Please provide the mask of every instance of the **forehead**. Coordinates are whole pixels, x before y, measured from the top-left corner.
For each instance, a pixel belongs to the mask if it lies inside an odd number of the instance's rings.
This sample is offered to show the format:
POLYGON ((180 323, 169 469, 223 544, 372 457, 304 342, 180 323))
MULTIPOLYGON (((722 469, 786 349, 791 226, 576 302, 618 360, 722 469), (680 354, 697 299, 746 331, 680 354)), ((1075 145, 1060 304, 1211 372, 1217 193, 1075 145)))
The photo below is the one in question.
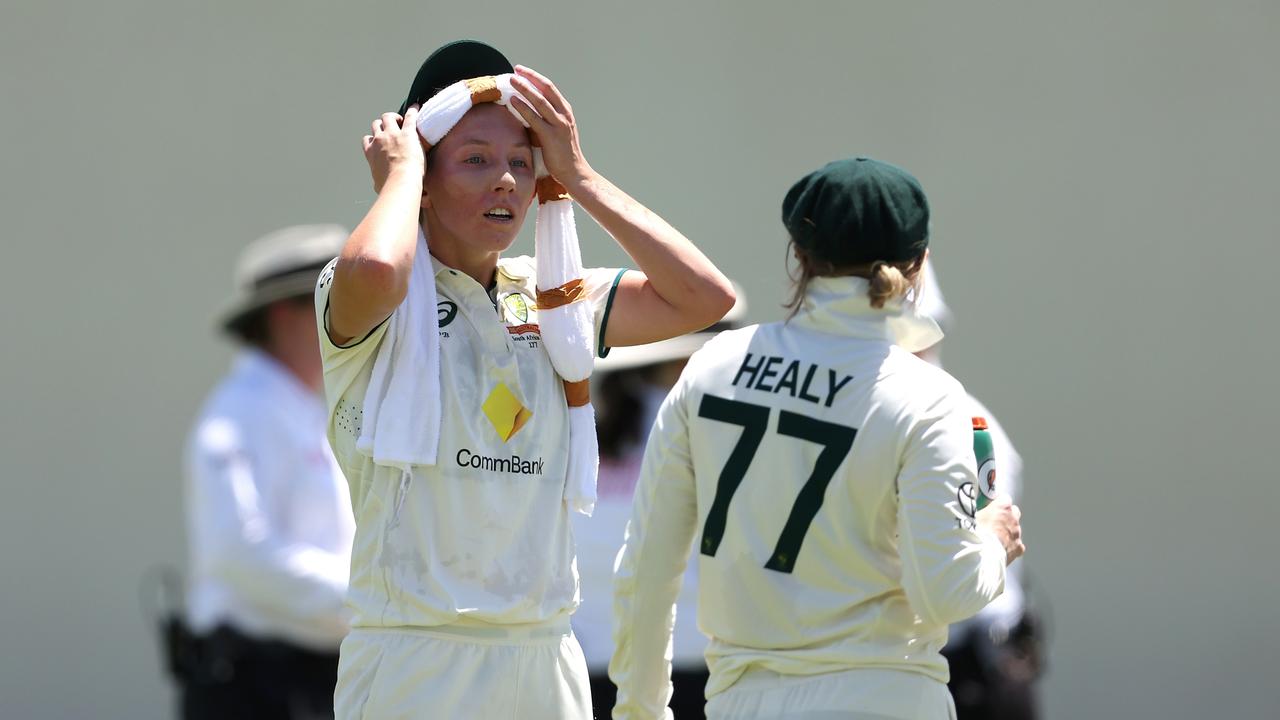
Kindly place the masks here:
POLYGON ((473 140, 477 140, 495 145, 529 144, 529 132, 514 116, 508 108, 491 103, 484 103, 469 110, 439 144, 446 146, 456 146, 473 140))

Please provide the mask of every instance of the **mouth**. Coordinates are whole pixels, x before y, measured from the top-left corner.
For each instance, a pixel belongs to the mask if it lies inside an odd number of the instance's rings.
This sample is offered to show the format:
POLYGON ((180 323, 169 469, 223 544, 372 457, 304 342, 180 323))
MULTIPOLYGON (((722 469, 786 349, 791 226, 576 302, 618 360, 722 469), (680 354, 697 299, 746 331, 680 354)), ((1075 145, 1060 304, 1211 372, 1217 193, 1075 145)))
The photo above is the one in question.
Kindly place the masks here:
POLYGON ((484 217, 488 220, 504 224, 514 222, 514 214, 509 208, 501 207, 494 207, 484 213, 484 217))

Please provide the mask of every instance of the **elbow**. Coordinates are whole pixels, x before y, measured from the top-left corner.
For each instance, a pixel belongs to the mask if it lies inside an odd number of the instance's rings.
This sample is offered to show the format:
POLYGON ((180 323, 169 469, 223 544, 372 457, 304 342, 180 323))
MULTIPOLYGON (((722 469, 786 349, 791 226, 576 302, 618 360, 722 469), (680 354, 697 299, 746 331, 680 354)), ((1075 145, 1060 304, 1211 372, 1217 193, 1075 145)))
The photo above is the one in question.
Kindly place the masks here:
POLYGON ((701 328, 709 327, 725 318, 737 307, 742 306, 738 301, 738 290, 730 280, 717 273, 717 277, 711 280, 708 287, 703 293, 698 306, 705 314, 699 318, 701 328))
POLYGON ((385 298, 394 307, 407 295, 411 267, 388 258, 359 254, 349 256, 344 252, 335 267, 335 283, 354 289, 359 295, 385 298))

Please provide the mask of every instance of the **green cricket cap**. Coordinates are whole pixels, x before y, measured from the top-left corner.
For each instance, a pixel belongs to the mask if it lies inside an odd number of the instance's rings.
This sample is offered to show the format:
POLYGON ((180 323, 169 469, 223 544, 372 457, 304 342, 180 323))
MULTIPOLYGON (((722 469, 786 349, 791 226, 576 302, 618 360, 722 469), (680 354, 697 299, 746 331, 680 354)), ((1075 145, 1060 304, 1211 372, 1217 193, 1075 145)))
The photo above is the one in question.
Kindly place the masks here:
POLYGON ((834 161, 802 178, 786 194, 782 206, 783 223, 798 246, 820 259, 836 265, 861 264, 877 261, 898 262, 912 259, 924 252, 928 245, 929 208, 921 185, 911 174, 893 165, 865 157, 834 161))
POLYGON ((509 60, 496 49, 482 42, 471 40, 459 40, 444 45, 431 54, 422 64, 413 81, 408 94, 399 111, 402 116, 411 104, 424 103, 441 90, 458 81, 471 78, 511 73, 515 70, 509 60))

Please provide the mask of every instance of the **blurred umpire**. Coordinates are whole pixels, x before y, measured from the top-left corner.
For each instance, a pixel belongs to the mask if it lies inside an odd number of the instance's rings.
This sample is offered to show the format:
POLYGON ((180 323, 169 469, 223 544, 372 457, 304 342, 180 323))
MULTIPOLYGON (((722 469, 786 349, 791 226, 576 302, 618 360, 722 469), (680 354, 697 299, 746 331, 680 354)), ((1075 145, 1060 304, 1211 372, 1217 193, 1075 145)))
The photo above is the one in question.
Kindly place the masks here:
POLYGON ((183 718, 332 718, 338 647, 348 628, 344 607, 354 526, 347 486, 326 442, 321 363, 312 300, 318 271, 338 253, 348 233, 337 225, 310 225, 285 228, 253 242, 241 255, 235 274, 235 294, 221 317, 222 329, 242 346, 230 371, 209 396, 191 432, 186 457, 186 499, 190 568, 185 628, 173 630, 170 665, 179 680, 183 718))
MULTIPOLYGON (((1005 592, 972 617, 951 626, 948 641, 942 651, 950 667, 949 688, 956 704, 958 720, 1035 720, 1039 717, 1036 683, 1042 669, 1044 636, 1040 614, 1027 601, 1023 580, 1024 565, 1014 564, 1006 569, 1005 592)), ((1001 491, 1009 493, 1017 504, 1021 502, 1023 460, 996 418, 979 400, 969 395, 970 414, 986 418, 992 435, 1001 491)), ((919 305, 921 311, 949 331, 953 324, 953 317, 941 291, 932 262, 926 261, 919 305)), ((942 368, 940 342, 915 354, 919 357, 942 368)))

